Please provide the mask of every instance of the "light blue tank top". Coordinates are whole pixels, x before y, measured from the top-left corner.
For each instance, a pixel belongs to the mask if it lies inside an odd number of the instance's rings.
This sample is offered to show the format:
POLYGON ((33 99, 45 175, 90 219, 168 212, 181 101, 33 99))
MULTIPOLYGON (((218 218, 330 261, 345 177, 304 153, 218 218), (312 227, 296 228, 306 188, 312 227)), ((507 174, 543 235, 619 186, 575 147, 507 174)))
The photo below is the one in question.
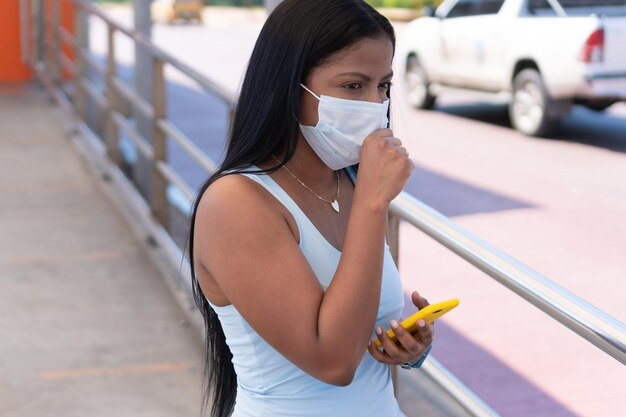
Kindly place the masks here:
MULTIPOLYGON (((358 367, 352 383, 345 387, 325 383, 311 376, 293 364, 271 346, 250 326, 233 305, 219 306, 209 303, 218 315, 229 347, 233 355, 232 360, 237 377, 237 397, 232 417, 369 417, 404 417, 394 396, 390 367, 376 360, 367 352, 358 367)), ((298 228, 300 239, 299 246, 325 291, 330 284, 342 254, 326 240, 292 199, 269 175, 241 173, 264 187, 287 208, 294 218, 298 228)), ((381 295, 376 324, 388 329, 390 320, 399 318, 404 306, 403 290, 399 275, 386 243, 385 248, 381 295)), ((376 336, 373 328, 372 339, 376 336)))

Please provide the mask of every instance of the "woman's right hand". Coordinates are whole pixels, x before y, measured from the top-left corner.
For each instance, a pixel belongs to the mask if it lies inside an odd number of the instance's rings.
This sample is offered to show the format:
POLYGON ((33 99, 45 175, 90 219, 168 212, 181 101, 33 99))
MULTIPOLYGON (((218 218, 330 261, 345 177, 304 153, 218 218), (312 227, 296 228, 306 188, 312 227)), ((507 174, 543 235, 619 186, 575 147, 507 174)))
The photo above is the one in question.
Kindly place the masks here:
POLYGON ((371 134, 364 140, 361 151, 356 189, 358 193, 368 204, 372 204, 376 207, 382 205, 387 206, 403 189, 415 166, 409 157, 407 150, 403 147, 400 139, 394 137, 391 129, 379 129, 371 134))

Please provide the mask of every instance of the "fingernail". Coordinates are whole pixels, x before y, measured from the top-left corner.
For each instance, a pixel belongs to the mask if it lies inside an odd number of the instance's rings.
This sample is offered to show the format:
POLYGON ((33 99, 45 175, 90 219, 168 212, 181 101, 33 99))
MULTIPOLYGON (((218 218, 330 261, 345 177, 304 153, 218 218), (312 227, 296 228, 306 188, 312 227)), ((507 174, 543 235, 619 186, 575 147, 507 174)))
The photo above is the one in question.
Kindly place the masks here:
POLYGON ((376 333, 379 335, 381 335, 383 331, 381 327, 379 325, 376 329, 376 333))
POLYGON ((425 321, 421 319, 418 322, 419 327, 424 327, 425 325, 425 321))
POLYGON ((397 329, 399 326, 398 322, 396 320, 392 320, 390 323, 390 324, 393 329, 397 329))

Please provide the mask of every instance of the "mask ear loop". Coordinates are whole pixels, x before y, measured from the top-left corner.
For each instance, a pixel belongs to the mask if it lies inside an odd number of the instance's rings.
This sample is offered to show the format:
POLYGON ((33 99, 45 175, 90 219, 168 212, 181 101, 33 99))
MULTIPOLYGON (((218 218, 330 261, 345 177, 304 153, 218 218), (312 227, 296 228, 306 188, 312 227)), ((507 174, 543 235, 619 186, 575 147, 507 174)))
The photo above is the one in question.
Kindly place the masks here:
POLYGON ((387 93, 387 100, 389 100, 389 104, 387 110, 387 128, 390 129, 391 129, 391 87, 390 87, 387 93))
POLYGON ((320 101, 321 101, 321 98, 314 93, 308 88, 304 85, 305 84, 300 83, 301 87, 302 87, 311 94, 317 99, 320 101))

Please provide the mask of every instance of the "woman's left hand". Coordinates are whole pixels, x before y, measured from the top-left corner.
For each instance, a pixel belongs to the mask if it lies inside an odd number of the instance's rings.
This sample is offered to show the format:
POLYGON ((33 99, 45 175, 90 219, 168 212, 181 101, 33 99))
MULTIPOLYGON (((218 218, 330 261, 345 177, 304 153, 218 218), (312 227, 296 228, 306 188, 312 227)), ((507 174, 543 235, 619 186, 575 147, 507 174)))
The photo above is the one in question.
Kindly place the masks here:
MULTIPOLYGON (((372 339, 368 346, 368 350, 373 357, 380 362, 392 365, 399 365, 405 363, 411 363, 417 361, 433 340, 434 334, 434 324, 429 324, 420 319, 418 322, 418 331, 413 334, 408 333, 397 321, 393 320, 390 325, 397 338, 399 343, 393 342, 387 334, 386 330, 379 326, 376 330, 379 339, 384 350, 379 350, 372 339)), ((429 305, 428 301, 424 298, 415 290, 411 297, 414 305, 421 309, 429 305)))

